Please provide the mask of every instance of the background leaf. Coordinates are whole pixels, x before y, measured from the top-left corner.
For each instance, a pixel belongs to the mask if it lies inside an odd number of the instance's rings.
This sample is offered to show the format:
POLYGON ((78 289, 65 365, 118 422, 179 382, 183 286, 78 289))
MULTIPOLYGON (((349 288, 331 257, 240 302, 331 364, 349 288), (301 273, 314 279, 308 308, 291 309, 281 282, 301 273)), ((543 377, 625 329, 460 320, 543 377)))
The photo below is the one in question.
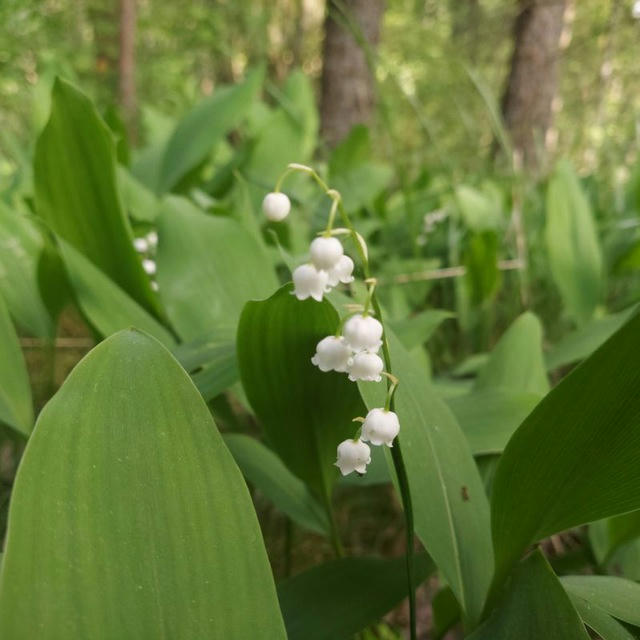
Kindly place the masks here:
POLYGON ((171 637, 198 640, 205 637, 247 639, 258 629, 268 638, 285 638, 270 569, 246 486, 203 402, 181 367, 155 340, 136 331, 124 331, 102 342, 77 366, 41 414, 17 475, 10 512, 8 539, 0 577, 0 633, 6 638, 150 638, 171 637))
POLYGON ((602 640, 636 640, 636 637, 619 622, 600 608, 595 606, 583 599, 569 593, 572 602, 585 625, 594 630, 602 640))

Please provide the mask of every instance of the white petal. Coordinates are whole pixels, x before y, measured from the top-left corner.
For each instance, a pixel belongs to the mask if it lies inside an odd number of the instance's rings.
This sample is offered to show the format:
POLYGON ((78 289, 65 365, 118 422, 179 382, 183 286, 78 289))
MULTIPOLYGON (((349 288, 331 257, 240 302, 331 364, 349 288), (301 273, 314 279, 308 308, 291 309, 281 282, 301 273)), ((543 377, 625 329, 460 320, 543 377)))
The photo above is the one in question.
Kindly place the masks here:
POLYGON ((362 440, 371 442, 374 445, 386 445, 391 448, 393 441, 399 432, 400 426, 397 414, 394 412, 379 408, 375 408, 368 412, 362 427, 362 440))
POLYGON ((279 192, 273 192, 267 194, 263 200, 262 207, 265 216, 271 221, 277 222, 282 220, 288 216, 291 206, 290 200, 286 194, 279 192))
POLYGON ((352 349, 357 352, 366 350, 374 353, 378 351, 382 343, 383 326, 379 321, 371 316, 366 316, 359 314, 351 317, 346 321, 343 330, 343 334, 352 349))
POLYGON ((349 379, 353 381, 361 380, 366 381, 373 381, 380 382, 381 376, 384 366, 383 360, 376 354, 365 351, 355 354, 352 362, 348 368, 349 379))
POLYGON ((334 237, 317 237, 312 242, 310 247, 311 261, 317 269, 327 271, 334 268, 343 255, 344 251, 342 245, 338 239, 334 237))
POLYGON ((313 364, 317 366, 323 371, 330 371, 345 372, 350 364, 352 359, 352 354, 351 350, 343 337, 332 336, 328 336, 320 341, 316 347, 316 353, 311 360, 313 364))
POLYGON ((328 275, 325 271, 320 271, 310 264, 305 264, 296 268, 292 275, 294 286, 294 294, 300 300, 304 300, 311 297, 318 301, 321 301, 327 285, 328 275))
POLYGON ((341 282, 346 284, 353 282, 354 278, 352 274, 354 267, 353 261, 348 255, 343 255, 332 269, 329 270, 329 286, 333 287, 341 282))

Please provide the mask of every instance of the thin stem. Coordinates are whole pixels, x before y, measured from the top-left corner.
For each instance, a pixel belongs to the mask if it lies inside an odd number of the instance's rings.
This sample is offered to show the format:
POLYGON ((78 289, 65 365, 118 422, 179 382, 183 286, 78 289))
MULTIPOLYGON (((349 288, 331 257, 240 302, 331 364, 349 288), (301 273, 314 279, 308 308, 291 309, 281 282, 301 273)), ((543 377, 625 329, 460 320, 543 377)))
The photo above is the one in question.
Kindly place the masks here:
POLYGON ((330 538, 336 557, 340 558, 344 557, 344 552, 333 510, 332 502, 330 497, 328 491, 323 491, 323 501, 328 518, 330 527, 330 538))

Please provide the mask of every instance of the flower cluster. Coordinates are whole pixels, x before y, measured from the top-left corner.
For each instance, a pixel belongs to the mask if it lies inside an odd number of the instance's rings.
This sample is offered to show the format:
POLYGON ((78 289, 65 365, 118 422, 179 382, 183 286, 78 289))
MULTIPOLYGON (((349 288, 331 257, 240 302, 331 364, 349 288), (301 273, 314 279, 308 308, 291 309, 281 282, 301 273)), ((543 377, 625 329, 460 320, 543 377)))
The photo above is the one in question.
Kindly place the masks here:
MULTIPOLYGON (((311 362, 323 372, 333 371, 347 374, 350 381, 365 381, 380 382, 384 375, 391 380, 385 407, 371 409, 365 418, 354 418, 363 424, 355 438, 345 440, 338 445, 336 465, 344 476, 352 472, 363 474, 371 460, 369 443, 374 446, 385 445, 391 448, 400 428, 398 416, 388 408, 398 380, 384 370, 384 362, 378 353, 383 344, 383 325, 369 310, 375 286, 375 280, 367 278, 368 294, 362 312, 349 315, 337 334, 325 337, 318 343, 311 362)), ((292 275, 294 287, 293 294, 300 300, 313 299, 321 302, 324 295, 340 283, 349 283, 353 281, 354 262, 344 251, 342 244, 335 236, 340 233, 351 233, 360 244, 363 261, 367 261, 366 245, 352 229, 333 229, 333 221, 336 211, 341 204, 339 193, 326 187, 312 170, 301 165, 290 165, 287 171, 298 170, 304 171, 314 176, 332 200, 332 205, 326 230, 312 241, 309 249, 310 261, 296 268, 292 275)), ((289 198, 278 190, 282 177, 275 191, 266 195, 263 201, 263 212, 270 221, 280 221, 287 217, 291 207, 289 198)))

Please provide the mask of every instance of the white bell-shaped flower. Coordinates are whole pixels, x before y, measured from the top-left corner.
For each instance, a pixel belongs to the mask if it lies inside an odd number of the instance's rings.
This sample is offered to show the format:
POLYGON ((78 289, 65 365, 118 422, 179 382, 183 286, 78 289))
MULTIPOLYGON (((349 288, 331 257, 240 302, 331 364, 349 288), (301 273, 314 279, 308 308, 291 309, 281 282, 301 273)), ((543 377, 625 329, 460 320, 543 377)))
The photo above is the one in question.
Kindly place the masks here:
POLYGON ((335 464, 340 470, 343 476, 345 476, 354 471, 363 475, 366 471, 366 465, 371 462, 370 451, 370 447, 359 439, 349 439, 340 443, 337 448, 337 460, 335 464))
POLYGON ((318 343, 316 347, 316 354, 311 358, 311 362, 318 367, 324 372, 332 371, 341 372, 346 372, 352 360, 352 351, 344 338, 335 336, 327 336, 318 343))
POLYGON ((142 262, 143 268, 145 272, 149 275, 153 275, 155 274, 157 269, 155 260, 149 259, 144 259, 142 262))
POLYGON ((292 275, 294 286, 294 294, 300 300, 304 300, 310 297, 318 301, 322 301, 328 282, 328 275, 326 271, 318 270, 311 264, 305 264, 296 268, 292 275))
POLYGON ((376 408, 369 411, 362 426, 362 440, 372 442, 370 443, 377 446, 383 444, 392 447, 393 441, 399 432, 400 426, 397 414, 395 412, 379 408, 376 408))
POLYGON ((352 381, 362 380, 363 381, 373 381, 380 382, 381 376, 384 366, 383 360, 376 354, 367 351, 363 351, 355 354, 351 363, 348 367, 349 379, 352 381))
POLYGON ((264 213, 268 220, 275 222, 281 221, 288 216, 291 208, 291 204, 287 195, 281 192, 271 192, 266 195, 262 203, 262 208, 264 213))
POLYGON ((149 243, 145 237, 139 237, 135 238, 133 242, 135 250, 139 253, 146 253, 149 248, 149 243))
POLYGON ((347 284, 353 282, 354 278, 352 274, 354 269, 354 262, 348 255, 342 255, 335 266, 327 272, 329 277, 328 282, 329 286, 333 287, 341 282, 347 284))
POLYGON ((317 237, 311 242, 310 249, 311 261, 316 268, 327 271, 334 268, 338 263, 344 252, 342 245, 338 239, 334 237, 317 237))
POLYGON ((379 321, 371 316, 364 316, 359 314, 351 317, 344 323, 343 334, 350 346, 355 352, 366 351, 377 352, 382 344, 382 340, 383 326, 379 321))

